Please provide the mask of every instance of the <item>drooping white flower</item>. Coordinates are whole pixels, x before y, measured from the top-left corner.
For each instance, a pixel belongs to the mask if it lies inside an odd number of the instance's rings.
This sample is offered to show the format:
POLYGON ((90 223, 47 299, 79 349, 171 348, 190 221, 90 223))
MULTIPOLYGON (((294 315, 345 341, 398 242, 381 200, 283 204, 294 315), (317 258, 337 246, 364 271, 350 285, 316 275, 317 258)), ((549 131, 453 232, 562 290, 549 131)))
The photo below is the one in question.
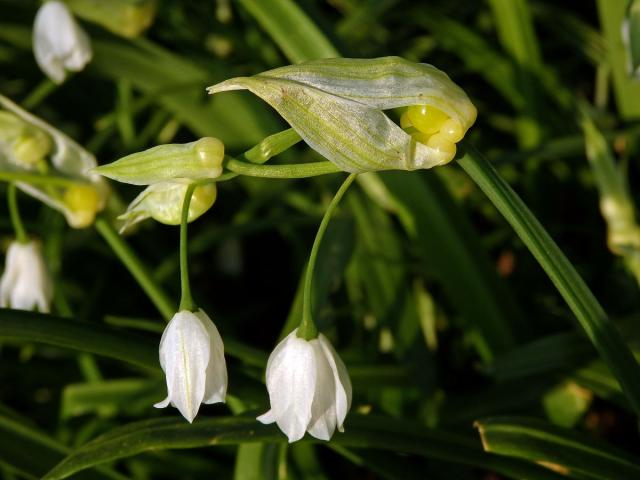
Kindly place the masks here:
POLYGON ((346 367, 325 336, 321 334, 310 341, 297 337, 297 328, 277 345, 269 358, 266 373, 266 380, 271 409, 256 419, 265 424, 276 423, 292 443, 301 439, 306 432, 316 438, 329 441, 337 426, 339 431, 343 431, 343 423, 351 405, 352 393, 351 382, 346 367))
POLYGON ((7 253, 5 269, 0 280, 0 307, 27 310, 37 310, 48 314, 53 292, 53 283, 49 272, 45 264, 39 243, 35 241, 30 241, 26 243, 20 243, 16 241, 10 244, 7 253))
POLYGON ((62 1, 52 0, 44 3, 37 12, 34 24, 33 37, 33 43, 35 58, 42 71, 57 83, 63 83, 67 71, 81 71, 91 59, 92 53, 89 37, 76 22, 68 8, 62 1))
POLYGON ((178 409, 188 421, 192 422, 198 412, 201 403, 210 404, 225 401, 227 385, 227 375, 223 343, 217 328, 204 311, 193 312, 182 310, 175 314, 165 329, 160 342, 160 364, 166 376, 168 394, 165 400, 154 405, 157 408, 165 408, 170 404, 178 409))

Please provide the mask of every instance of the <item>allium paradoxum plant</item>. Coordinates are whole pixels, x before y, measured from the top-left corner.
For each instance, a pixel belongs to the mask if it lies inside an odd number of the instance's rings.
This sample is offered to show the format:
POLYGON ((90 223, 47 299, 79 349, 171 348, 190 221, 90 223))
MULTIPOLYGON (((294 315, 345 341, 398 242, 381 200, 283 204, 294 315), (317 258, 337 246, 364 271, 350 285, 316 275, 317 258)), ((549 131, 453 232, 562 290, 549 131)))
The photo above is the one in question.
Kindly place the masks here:
POLYGON ((182 296, 178 312, 173 315, 162 335, 159 352, 160 363, 166 377, 167 397, 154 406, 160 409, 172 404, 190 423, 194 420, 202 403, 207 404, 225 402, 227 386, 227 375, 223 342, 216 326, 204 311, 196 307, 191 297, 186 256, 187 224, 205 213, 214 203, 216 196, 215 179, 221 175, 224 155, 224 145, 218 139, 206 137, 191 143, 162 145, 127 156, 115 162, 95 169, 98 173, 118 181, 147 187, 129 206, 126 212, 118 218, 124 221, 121 231, 149 217, 168 225, 180 225, 180 257, 182 296))
POLYGON ((453 83, 445 73, 430 65, 413 63, 397 57, 374 59, 330 59, 311 61, 272 70, 250 77, 234 78, 210 87, 208 91, 213 94, 230 90, 248 89, 271 105, 309 146, 325 157, 341 170, 352 173, 337 192, 322 221, 311 252, 305 284, 303 315, 299 326, 277 346, 269 358, 266 377, 271 409, 257 419, 264 423, 276 423, 291 442, 301 439, 306 432, 319 439, 329 440, 337 428, 340 432, 351 404, 352 391, 347 369, 327 339, 316 330, 311 311, 311 284, 318 248, 332 212, 358 173, 395 169, 406 170, 424 169, 448 163, 455 157, 457 144, 476 119, 477 111, 463 90, 453 83), (398 126, 382 110, 407 107, 398 126))

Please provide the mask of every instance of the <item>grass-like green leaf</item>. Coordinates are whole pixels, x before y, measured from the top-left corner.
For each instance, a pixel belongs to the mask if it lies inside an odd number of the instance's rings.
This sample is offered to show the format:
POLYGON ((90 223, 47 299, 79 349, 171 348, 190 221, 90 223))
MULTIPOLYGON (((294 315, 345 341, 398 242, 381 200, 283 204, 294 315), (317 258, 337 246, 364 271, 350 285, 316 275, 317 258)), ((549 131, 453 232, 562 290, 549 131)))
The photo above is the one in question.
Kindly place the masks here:
POLYGON ((79 322, 66 318, 32 312, 4 309, 0 309, 0 338, 6 340, 41 343, 95 354, 124 361, 137 366, 155 370, 159 369, 158 356, 158 337, 150 339, 134 335, 125 331, 99 324, 79 322))
MULTIPOLYGON (((25 422, 20 421, 2 413, 0 417, 0 463, 4 463, 26 478, 33 479, 41 478, 51 467, 62 460, 69 452, 68 448, 39 430, 25 422)), ((80 472, 76 478, 83 480, 122 480, 126 478, 112 471, 100 469, 102 471, 90 471, 80 472)))
POLYGON ((485 450, 502 455, 525 459, 544 465, 571 478, 585 478, 605 480, 627 480, 640 477, 640 460, 622 451, 605 444, 590 439, 573 431, 548 424, 538 420, 513 417, 493 417, 476 422, 485 450))
MULTIPOLYGON (((196 420, 192 425, 180 420, 167 418, 143 421, 124 426, 99 437, 75 451, 44 476, 42 480, 56 480, 66 478, 89 467, 156 449, 177 449, 242 444, 258 442, 282 442, 287 441, 274 425, 262 425, 252 417, 220 417, 196 420)), ((558 480, 562 477, 537 465, 528 462, 484 453, 475 442, 465 438, 442 432, 428 431, 414 425, 385 418, 352 415, 348 420, 343 434, 337 433, 332 442, 345 447, 378 449, 418 455, 477 467, 488 468, 512 478, 525 478, 535 480, 558 480)), ((307 437, 304 441, 318 441, 307 437)))
POLYGON ((414 174, 407 175, 402 172, 383 172, 379 177, 387 189, 395 210, 404 228, 420 249, 424 260, 434 271, 445 287, 447 295, 463 317, 467 327, 472 334, 479 352, 485 361, 489 361, 501 352, 505 352, 515 345, 515 338, 512 327, 518 324, 520 315, 508 289, 497 276, 486 255, 477 248, 478 238, 466 219, 438 178, 430 172, 424 175, 414 174))
POLYGON ((580 324, 599 353, 619 381, 623 389, 636 413, 640 413, 640 367, 622 337, 620 333, 569 261, 539 222, 520 198, 491 165, 476 149, 466 144, 467 153, 458 162, 511 225, 545 271, 573 312, 580 324))
POLYGON ((616 104, 621 116, 627 119, 638 118, 640 114, 640 83, 629 76, 627 69, 627 61, 625 48, 622 39, 621 30, 628 2, 627 0, 598 0, 597 3, 600 22, 607 45, 607 55, 608 65, 611 69, 616 104))
POLYGON ((306 14, 296 2, 289 0, 240 0, 240 2, 268 33, 283 51, 292 63, 296 63, 310 59, 339 57, 338 53, 318 27, 306 14))

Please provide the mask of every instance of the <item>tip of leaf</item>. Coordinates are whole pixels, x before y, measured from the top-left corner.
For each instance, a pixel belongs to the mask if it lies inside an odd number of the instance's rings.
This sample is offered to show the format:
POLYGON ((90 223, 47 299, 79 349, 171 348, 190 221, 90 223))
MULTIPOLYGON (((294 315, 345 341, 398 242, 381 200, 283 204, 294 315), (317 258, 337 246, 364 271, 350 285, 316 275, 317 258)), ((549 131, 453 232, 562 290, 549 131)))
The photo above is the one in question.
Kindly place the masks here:
POLYGON ((248 88, 242 84, 242 81, 245 80, 245 77, 239 77, 237 78, 230 79, 206 88, 208 94, 213 95, 213 94, 225 91, 242 90, 248 88))

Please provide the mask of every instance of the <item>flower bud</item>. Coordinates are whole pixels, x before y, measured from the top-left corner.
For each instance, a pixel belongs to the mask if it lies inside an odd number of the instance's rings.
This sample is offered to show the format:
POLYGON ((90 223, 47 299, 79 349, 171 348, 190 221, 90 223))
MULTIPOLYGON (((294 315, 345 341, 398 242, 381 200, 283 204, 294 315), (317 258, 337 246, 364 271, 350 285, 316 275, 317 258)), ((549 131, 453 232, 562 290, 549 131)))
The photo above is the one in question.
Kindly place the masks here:
POLYGON ((6 111, 0 111, 0 152, 5 155, 14 165, 27 169, 34 169, 49 154, 52 148, 52 141, 48 134, 41 129, 29 124, 16 115, 6 111))
MULTIPOLYGON (((164 182, 149 186, 132 201, 126 212, 117 218, 125 222, 120 230, 121 234, 133 225, 148 218, 152 218, 161 223, 169 225, 179 225, 181 221, 182 209, 189 184, 182 182, 164 182)), ((214 204, 217 193, 216 185, 212 183, 198 186, 194 189, 189 207, 188 222, 192 222, 206 212, 214 204)))
POLYGON ((148 185, 163 182, 183 179, 194 180, 206 178, 215 178, 221 175, 224 156, 224 145, 220 140, 210 137, 204 137, 197 141, 185 144, 169 144, 156 146, 147 150, 129 155, 109 164, 98 167, 94 171, 102 175, 117 181, 137 185, 148 185))
POLYGON ((51 0, 45 2, 39 9, 35 19, 33 33, 33 42, 35 58, 42 71, 56 83, 63 83, 67 71, 81 71, 90 60, 92 55, 89 37, 76 22, 65 3, 57 0, 51 0))
POLYGON ((86 228, 92 224, 98 211, 102 208, 100 197, 98 192, 94 186, 88 185, 83 185, 77 184, 66 189, 63 195, 63 201, 69 212, 67 216, 70 225, 74 228, 86 228))
POLYGON ((237 77, 208 88, 210 94, 232 90, 248 89, 271 105, 312 148, 345 171, 359 172, 395 169, 410 170, 428 168, 446 163, 455 156, 455 143, 461 139, 476 119, 477 111, 463 90, 451 81, 445 73, 430 65, 413 63, 398 57, 386 57, 375 59, 347 59, 341 58, 317 60, 275 69, 250 77, 237 77), (410 106, 409 114, 403 120, 403 126, 411 126, 414 120, 422 126, 433 122, 417 141, 384 114, 383 110, 410 106), (422 115, 424 121, 417 120, 422 115))
POLYGON ((67 0, 68 6, 75 14, 84 19, 101 25, 115 34, 128 38, 135 38, 145 31, 153 23, 157 8, 157 0, 67 0))
POLYGON ((97 164, 93 155, 64 134, 47 123, 25 111, 5 97, 0 94, 0 169, 15 170, 15 168, 29 170, 37 166, 42 173, 65 177, 71 181, 77 181, 78 185, 69 187, 50 184, 31 184, 24 182, 15 183, 20 189, 64 214, 71 227, 84 228, 92 223, 96 213, 104 208, 110 190, 104 179, 91 171, 97 164))

